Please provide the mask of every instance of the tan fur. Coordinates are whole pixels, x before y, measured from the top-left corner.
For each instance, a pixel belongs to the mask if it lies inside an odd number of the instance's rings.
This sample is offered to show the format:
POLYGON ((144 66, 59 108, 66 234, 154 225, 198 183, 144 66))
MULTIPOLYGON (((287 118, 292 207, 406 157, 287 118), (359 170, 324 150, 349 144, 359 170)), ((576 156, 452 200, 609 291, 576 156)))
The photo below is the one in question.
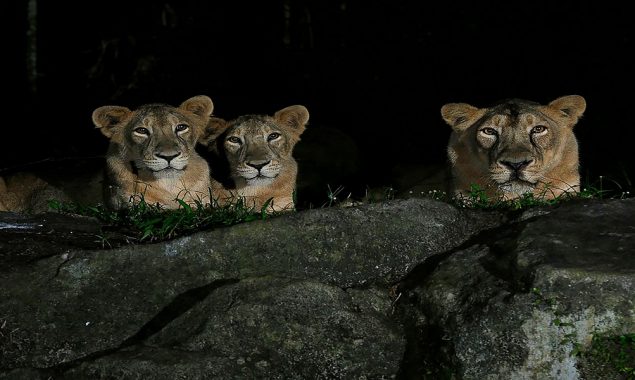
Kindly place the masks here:
POLYGON ((180 206, 176 199, 181 199, 190 204, 209 202, 209 167, 206 161, 195 152, 195 144, 202 137, 213 109, 213 103, 208 96, 196 96, 185 101, 178 108, 163 104, 147 104, 133 111, 123 106, 103 106, 96 109, 92 116, 93 122, 110 141, 106 163, 106 171, 104 185, 104 199, 108 207, 116 209, 128 207, 131 202, 137 202, 142 198, 147 204, 159 204, 169 209, 175 209, 180 206))
POLYGON ((211 185, 214 197, 221 206, 242 199, 248 207, 254 207, 258 212, 268 202, 267 212, 274 212, 294 210, 294 196, 297 174, 297 164, 292 154, 293 149, 306 127, 309 117, 307 109, 299 104, 277 111, 273 116, 259 115, 246 115, 230 121, 212 118, 208 126, 211 132, 206 142, 216 158, 211 160, 212 170, 212 178, 211 185))
POLYGON ((10 205, 9 194, 4 178, 0 177, 0 211, 10 211, 10 205))
POLYGON ((103 202, 101 190, 103 162, 102 157, 85 157, 83 158, 51 158, 23 165, 20 169, 8 169, 0 179, 0 211, 9 211, 23 213, 38 213, 52 211, 49 206, 50 201, 88 205, 95 205, 103 202))
POLYGON ((561 97, 545 105, 518 99, 509 100, 489 108, 479 108, 463 103, 449 103, 441 108, 442 117, 453 129, 448 146, 448 157, 452 170, 453 192, 460 197, 465 197, 470 191, 472 185, 476 184, 492 199, 514 199, 531 192, 534 196, 552 199, 566 192, 577 192, 580 185, 578 147, 573 128, 585 110, 587 104, 582 96, 574 95, 561 97))
POLYGON ((30 173, 19 173, 4 179, 0 177, 0 211, 25 212, 29 212, 34 211, 39 212, 44 210, 33 210, 35 203, 35 197, 49 186, 45 181, 30 173))

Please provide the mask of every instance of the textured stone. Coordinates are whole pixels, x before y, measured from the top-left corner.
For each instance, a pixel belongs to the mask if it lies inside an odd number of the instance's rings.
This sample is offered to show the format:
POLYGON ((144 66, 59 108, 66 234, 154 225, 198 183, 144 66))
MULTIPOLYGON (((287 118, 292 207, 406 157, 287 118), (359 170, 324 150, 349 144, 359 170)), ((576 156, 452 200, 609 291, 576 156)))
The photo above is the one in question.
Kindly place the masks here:
POLYGON ((161 379, 251 378, 298 379, 316 376, 321 378, 418 379, 456 378, 469 379, 618 379, 621 375, 606 353, 591 346, 593 337, 613 349, 618 336, 635 332, 635 200, 591 200, 504 214, 493 211, 470 211, 432 200, 410 199, 346 208, 315 209, 195 234, 155 244, 129 245, 114 249, 98 249, 98 242, 86 240, 100 228, 95 220, 46 215, 30 218, 0 213, 1 235, 13 244, 0 243, 0 379, 42 378, 161 379))
MULTIPOLYGON (((63 367, 133 349, 132 343, 143 341, 207 297, 239 281, 270 276, 284 279, 305 280, 335 289, 383 289, 385 298, 391 284, 399 280, 421 262, 438 253, 452 250, 482 230, 500 224, 500 215, 462 210, 441 202, 426 200, 402 200, 343 209, 335 208, 311 210, 200 233, 157 244, 131 245, 109 250, 69 250, 28 263, 21 262, 0 271, 2 323, 11 335, 0 336, 0 367, 7 369, 22 367, 59 371, 63 367)), ((341 303, 335 302, 327 311, 334 315, 343 312, 341 303)), ((356 364, 352 362, 332 371, 352 371, 356 364)), ((286 318, 303 322, 290 308, 286 318)), ((373 304, 374 297, 363 295, 359 298, 373 304)), ((386 363, 386 368, 398 368, 396 363, 386 363)), ((359 313, 360 323, 369 316, 359 313)), ((366 343, 361 348, 371 348, 366 343)))
POLYGON ((580 367, 590 357, 576 353, 589 350, 593 334, 618 335, 635 332, 635 205, 634 200, 618 200, 566 204, 545 215, 499 229, 480 244, 455 254, 443 262, 414 291, 419 306, 429 322, 443 327, 444 335, 452 338, 445 342, 439 342, 455 355, 444 360, 463 379, 487 379, 510 378, 516 379, 559 378, 574 379, 619 378, 617 373, 595 371, 589 366, 580 367))

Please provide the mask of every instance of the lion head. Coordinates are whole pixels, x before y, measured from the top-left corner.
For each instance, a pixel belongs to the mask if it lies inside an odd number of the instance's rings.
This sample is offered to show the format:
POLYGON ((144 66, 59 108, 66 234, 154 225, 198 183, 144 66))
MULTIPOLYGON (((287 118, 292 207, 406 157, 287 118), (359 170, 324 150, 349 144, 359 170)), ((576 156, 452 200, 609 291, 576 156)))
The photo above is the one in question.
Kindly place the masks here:
POLYGON ((578 144, 572 129, 586 109, 586 103, 583 97, 575 95, 558 98, 546 105, 519 99, 507 100, 489 108, 479 108, 463 103, 449 103, 441 108, 442 117, 453 129, 448 146, 448 157, 452 168, 454 193, 461 197, 470 192, 472 185, 478 185, 491 199, 514 199, 527 193, 550 199, 567 192, 579 191, 580 180, 579 171, 578 144))
POLYGON ((195 147, 198 141, 204 134, 214 105, 208 96, 196 96, 185 101, 178 107, 161 104, 146 104, 134 110, 121 106, 103 106, 96 109, 92 116, 93 122, 110 141, 106 159, 105 200, 108 205, 116 209, 126 207, 131 200, 141 199, 150 204, 158 203, 168 208, 179 208, 179 203, 175 200, 180 199, 190 203, 203 200, 209 196, 209 167, 204 159, 197 154, 195 147))
POLYGON ((212 118, 208 126, 212 132, 207 142, 210 150, 215 155, 210 160, 212 168, 212 187, 221 205, 242 198, 248 205, 259 209, 268 203, 267 211, 277 211, 290 210, 294 208, 293 194, 295 190, 297 171, 297 164, 292 154, 295 146, 306 127, 309 117, 308 111, 304 106, 294 105, 276 112, 273 116, 263 115, 245 115, 230 121, 212 118))

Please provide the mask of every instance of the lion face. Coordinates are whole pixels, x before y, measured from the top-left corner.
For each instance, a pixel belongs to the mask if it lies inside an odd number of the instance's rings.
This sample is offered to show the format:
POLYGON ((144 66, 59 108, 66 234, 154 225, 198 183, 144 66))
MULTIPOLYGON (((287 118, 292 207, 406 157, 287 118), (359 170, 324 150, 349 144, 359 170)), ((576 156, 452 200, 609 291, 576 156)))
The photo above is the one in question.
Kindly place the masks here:
POLYGON ((133 162, 136 170, 145 172, 157 178, 162 178, 178 176, 187 166, 192 155, 196 154, 194 148, 205 127, 213 106, 210 99, 206 95, 192 98, 185 102, 178 108, 161 104, 149 104, 132 111, 125 107, 115 106, 106 106, 96 109, 93 114, 93 121, 105 136, 109 137, 115 150, 122 155, 121 159, 133 162))
POLYGON ((293 145, 289 134, 269 118, 254 116, 246 116, 237 119, 231 123, 223 142, 223 145, 235 179, 242 179, 249 184, 265 185, 272 182, 279 174, 282 166, 288 163, 293 145))
POLYGON ((448 156, 453 167, 458 192, 467 192, 472 184, 477 184, 489 191, 490 195, 502 195, 506 200, 518 197, 528 192, 549 197, 576 189, 579 185, 577 144, 572 128, 584 111, 586 106, 584 99, 579 96, 568 96, 557 99, 546 106, 531 102, 517 99, 507 101, 490 108, 481 109, 465 104, 447 104, 442 109, 443 118, 454 128, 448 148, 448 156), (548 188, 550 193, 541 194, 548 188))
POLYGON ((157 177, 167 177, 172 176, 185 169, 197 140, 196 123, 176 109, 171 109, 149 106, 139 111, 123 131, 130 160, 134 161, 136 167, 141 170, 147 170, 157 177))
POLYGON ((285 171, 290 170, 297 171, 297 165, 292 156, 293 149, 305 127, 308 117, 308 112, 304 106, 291 106, 277 112, 274 116, 258 115, 248 115, 239 117, 229 122, 225 122, 217 142, 217 149, 223 152, 228 163, 230 175, 237 185, 264 187, 269 185, 285 171))
POLYGON ((264 115, 247 115, 228 121, 214 117, 210 118, 202 144, 208 146, 212 177, 211 184, 214 200, 220 205, 230 204, 240 199, 248 206, 260 211, 266 206, 266 212, 290 211, 294 209, 294 195, 297 173, 297 164, 292 154, 293 149, 306 127, 309 117, 308 111, 304 106, 294 105, 278 111, 272 116, 264 115))

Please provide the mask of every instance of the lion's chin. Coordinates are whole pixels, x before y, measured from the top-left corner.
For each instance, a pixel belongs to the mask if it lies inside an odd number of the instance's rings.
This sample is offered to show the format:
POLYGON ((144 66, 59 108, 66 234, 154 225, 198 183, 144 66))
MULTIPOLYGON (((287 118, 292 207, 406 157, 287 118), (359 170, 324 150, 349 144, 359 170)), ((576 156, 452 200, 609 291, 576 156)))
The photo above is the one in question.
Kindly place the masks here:
POLYGON ((499 189, 503 192, 519 196, 529 192, 533 192, 535 188, 536 184, 525 180, 518 179, 514 179, 498 184, 499 189))
POLYGON ((168 167, 158 170, 153 170, 153 175, 157 178, 171 178, 179 176, 183 173, 183 169, 179 169, 172 167, 168 167))
POLYGON ((258 176, 247 178, 245 178, 245 182, 246 181, 248 185, 263 186, 268 185, 272 183, 276 177, 276 176, 271 177, 260 175, 256 175, 258 176))

